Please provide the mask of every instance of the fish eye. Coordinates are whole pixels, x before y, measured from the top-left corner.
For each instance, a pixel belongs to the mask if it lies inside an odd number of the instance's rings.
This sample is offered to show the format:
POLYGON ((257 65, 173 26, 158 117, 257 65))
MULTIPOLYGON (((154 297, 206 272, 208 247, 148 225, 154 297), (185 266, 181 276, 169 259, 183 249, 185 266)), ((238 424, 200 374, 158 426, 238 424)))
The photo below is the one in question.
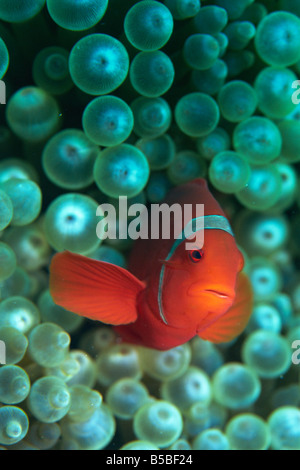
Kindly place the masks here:
POLYGON ((201 249, 197 249, 199 250, 193 250, 189 251, 189 257, 192 262, 196 263, 200 261, 203 257, 204 255, 204 251, 201 249))

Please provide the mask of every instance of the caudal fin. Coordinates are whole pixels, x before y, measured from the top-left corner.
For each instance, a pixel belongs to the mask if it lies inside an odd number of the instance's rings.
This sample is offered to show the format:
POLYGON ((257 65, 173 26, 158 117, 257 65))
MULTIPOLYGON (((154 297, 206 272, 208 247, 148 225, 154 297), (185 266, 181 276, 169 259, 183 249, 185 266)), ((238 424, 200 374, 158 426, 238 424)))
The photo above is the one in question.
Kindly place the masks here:
POLYGON ((222 317, 216 320, 217 321, 198 333, 201 338, 210 341, 214 343, 229 342, 242 333, 246 326, 252 313, 253 303, 253 296, 250 282, 247 276, 242 272, 238 274, 236 290, 237 294, 233 305, 222 317))
POLYGON ((50 292, 55 303, 70 311, 82 316, 95 320, 114 325, 121 325, 134 322, 137 318, 137 296, 145 288, 144 284, 129 272, 122 268, 109 263, 94 260, 83 256, 66 251, 56 254, 53 258, 50 267, 50 292))

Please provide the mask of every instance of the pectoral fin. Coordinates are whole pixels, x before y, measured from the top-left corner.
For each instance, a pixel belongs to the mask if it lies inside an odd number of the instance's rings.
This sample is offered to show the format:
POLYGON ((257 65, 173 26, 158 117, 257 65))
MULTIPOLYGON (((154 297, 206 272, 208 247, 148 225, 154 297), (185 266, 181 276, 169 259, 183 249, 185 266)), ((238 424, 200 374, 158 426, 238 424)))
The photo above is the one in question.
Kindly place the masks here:
POLYGON ((246 326, 252 313, 253 299, 252 288, 248 277, 242 272, 238 274, 236 289, 237 294, 233 305, 225 314, 208 327, 197 334, 203 339, 215 343, 229 342, 242 333, 246 326))
POLYGON ((137 296, 145 287, 144 283, 139 280, 125 269, 106 262, 98 261, 83 256, 66 251, 57 254, 53 257, 50 268, 50 292, 55 303, 70 311, 82 316, 95 320, 114 325, 122 325, 134 322, 137 318, 137 296))

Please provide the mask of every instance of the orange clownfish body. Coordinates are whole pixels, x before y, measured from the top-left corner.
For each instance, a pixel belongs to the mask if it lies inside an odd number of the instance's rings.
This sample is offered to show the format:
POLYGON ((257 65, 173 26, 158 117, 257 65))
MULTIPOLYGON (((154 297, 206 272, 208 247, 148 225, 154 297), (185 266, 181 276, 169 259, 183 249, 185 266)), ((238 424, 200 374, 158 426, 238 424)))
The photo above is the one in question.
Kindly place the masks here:
MULTIPOLYGON (((243 258, 237 246, 228 221, 224 213, 209 191, 205 180, 199 179, 172 189, 165 202, 169 207, 174 204, 189 204, 193 206, 192 221, 196 216, 196 204, 204 204, 204 242, 203 247, 187 250, 185 245, 188 240, 175 238, 171 230, 169 239, 141 239, 137 240, 132 251, 129 263, 129 271, 109 263, 93 260, 83 256, 66 252, 55 255, 50 266, 50 289, 54 302, 68 310, 91 319, 114 325, 115 329, 124 341, 161 350, 170 349, 186 342, 197 335, 206 340, 217 343, 230 341, 242 332, 248 322, 252 309, 252 293, 249 280, 241 271, 243 267, 243 258)), ((170 223, 175 223, 171 213, 170 223)))

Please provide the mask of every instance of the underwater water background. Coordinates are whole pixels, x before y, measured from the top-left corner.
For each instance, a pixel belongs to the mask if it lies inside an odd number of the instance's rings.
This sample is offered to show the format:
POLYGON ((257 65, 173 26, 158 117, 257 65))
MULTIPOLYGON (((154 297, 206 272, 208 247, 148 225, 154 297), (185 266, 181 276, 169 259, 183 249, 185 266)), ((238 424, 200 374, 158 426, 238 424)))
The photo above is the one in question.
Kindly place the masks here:
POLYGON ((0 87, 0 289, 0 448, 11 450, 51 449, 58 450, 144 449, 201 450, 300 450, 300 292, 299 259, 300 215, 299 211, 300 111, 296 81, 300 79, 300 0, 114 0, 0 0, 0 77, 5 85, 0 87), (55 305, 49 291, 49 263, 54 254, 65 249, 125 267, 133 243, 129 240, 105 240, 102 244, 96 235, 98 205, 105 202, 116 204, 119 195, 127 195, 132 202, 161 203, 171 187, 201 177, 208 179, 210 189, 227 214, 245 258, 245 270, 251 280, 255 301, 251 318, 244 332, 231 343, 216 345, 197 338, 168 351, 158 351, 119 342, 111 327, 79 317, 55 305))

